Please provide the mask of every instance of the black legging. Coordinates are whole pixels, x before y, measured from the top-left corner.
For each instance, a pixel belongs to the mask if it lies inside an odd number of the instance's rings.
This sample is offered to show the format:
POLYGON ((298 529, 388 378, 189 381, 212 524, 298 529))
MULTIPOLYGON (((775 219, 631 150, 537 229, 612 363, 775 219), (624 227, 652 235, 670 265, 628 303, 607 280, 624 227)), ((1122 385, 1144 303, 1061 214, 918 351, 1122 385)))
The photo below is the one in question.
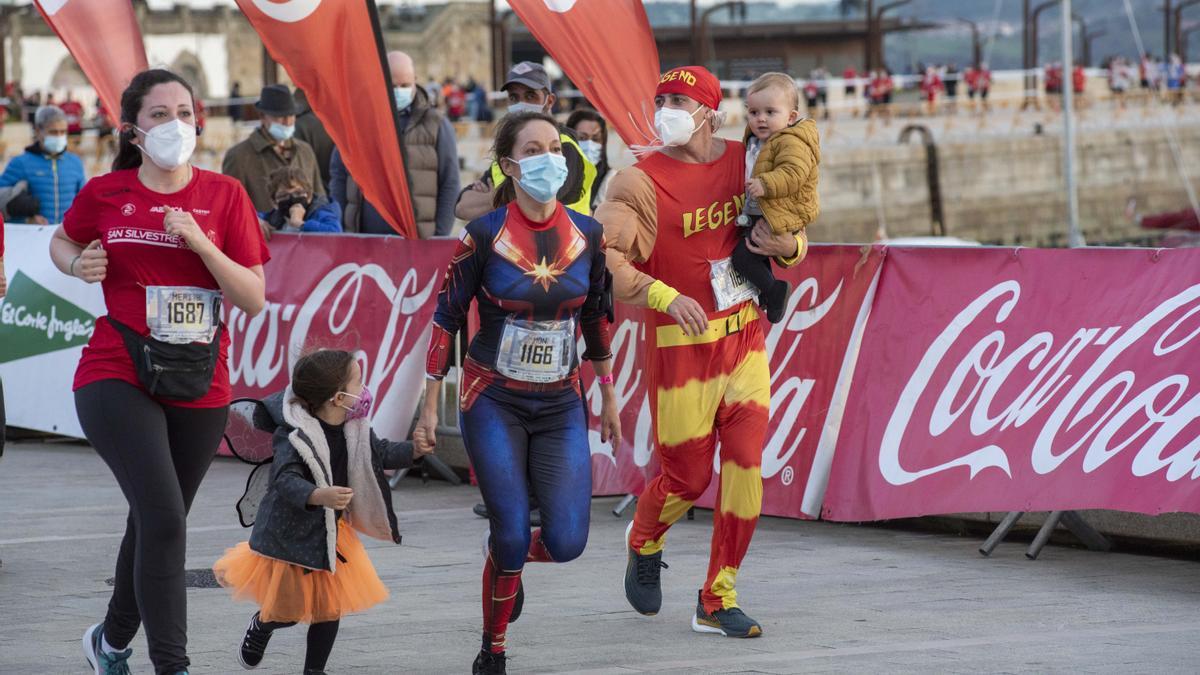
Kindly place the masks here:
POLYGON ((118 553, 114 588, 104 623, 103 635, 112 647, 124 650, 144 622, 151 661, 158 673, 173 673, 188 669, 185 573, 186 514, 217 449, 224 429, 229 408, 195 409, 159 404, 133 385, 117 380, 104 380, 84 386, 75 393, 77 413, 86 437, 114 474, 130 507, 125 534, 118 553))
MULTIPOLYGON (((309 626, 306 639, 305 671, 314 670, 320 671, 325 668, 339 629, 340 620, 314 623, 309 626)), ((257 624, 265 630, 272 631, 296 625, 295 622, 261 622, 257 624)))

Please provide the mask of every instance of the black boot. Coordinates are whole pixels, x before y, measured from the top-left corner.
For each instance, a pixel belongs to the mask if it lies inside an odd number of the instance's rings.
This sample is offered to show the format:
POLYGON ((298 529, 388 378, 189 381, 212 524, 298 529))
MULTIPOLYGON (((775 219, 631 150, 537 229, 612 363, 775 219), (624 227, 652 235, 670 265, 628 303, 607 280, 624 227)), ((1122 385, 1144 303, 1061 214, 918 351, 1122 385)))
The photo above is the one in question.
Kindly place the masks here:
POLYGON ((506 675, 506 657, 505 653, 493 653, 485 648, 480 651, 475 660, 472 667, 472 675, 506 675))
POLYGON ((791 293, 791 284, 785 281, 777 280, 767 292, 761 294, 760 298, 761 304, 765 307, 768 321, 773 324, 778 323, 783 320, 786 309, 787 301, 791 293))

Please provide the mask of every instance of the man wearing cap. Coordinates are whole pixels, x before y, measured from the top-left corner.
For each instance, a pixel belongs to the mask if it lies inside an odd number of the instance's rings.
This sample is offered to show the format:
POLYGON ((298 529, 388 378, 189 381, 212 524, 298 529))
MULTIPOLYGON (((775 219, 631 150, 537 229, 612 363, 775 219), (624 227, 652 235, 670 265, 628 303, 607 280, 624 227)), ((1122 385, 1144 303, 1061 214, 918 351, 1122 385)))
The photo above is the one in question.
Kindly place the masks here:
MULTIPOLYGON (((660 571, 666 532, 709 487, 718 440, 721 444, 719 487, 714 508, 714 530, 708 571, 691 624, 694 631, 737 637, 761 636, 762 627, 738 608, 735 580, 759 517, 762 496, 761 457, 770 409, 770 372, 753 287, 733 272, 729 262, 739 237, 735 223, 744 203, 745 149, 741 143, 714 137, 721 123, 719 80, 702 67, 684 67, 664 73, 657 88, 655 126, 663 146, 612 178, 607 198, 595 214, 606 230, 608 262, 618 300, 646 308, 645 358, 661 475, 649 483, 639 498, 636 516, 627 530, 626 597, 635 610, 647 615, 657 614, 662 602, 660 571)), ((749 248, 786 266, 796 264, 807 251, 804 235, 776 235, 767 227, 754 229, 749 248)))
MULTIPOLYGON (((550 79, 543 66, 532 62, 520 62, 513 67, 501 89, 508 94, 508 113, 543 112, 549 114, 557 98, 551 91, 550 79)), ((572 131, 560 125, 560 137, 568 169, 568 178, 558 193, 558 200, 571 209, 590 216, 591 190, 596 174, 596 167, 585 158, 577 143, 572 131)), ((508 179, 494 160, 488 172, 461 193, 455 212, 457 217, 468 222, 494 210, 492 199, 495 188, 508 179)))
POLYGON ((261 116, 261 125, 245 140, 229 149, 224 158, 221 172, 243 183, 257 212, 268 212, 275 208, 274 197, 268 186, 268 178, 275 170, 288 166, 294 166, 310 177, 310 182, 314 187, 315 196, 324 196, 326 192, 314 150, 306 143, 294 138, 296 116, 299 109, 288 87, 280 84, 263 87, 259 100, 255 105, 261 116))

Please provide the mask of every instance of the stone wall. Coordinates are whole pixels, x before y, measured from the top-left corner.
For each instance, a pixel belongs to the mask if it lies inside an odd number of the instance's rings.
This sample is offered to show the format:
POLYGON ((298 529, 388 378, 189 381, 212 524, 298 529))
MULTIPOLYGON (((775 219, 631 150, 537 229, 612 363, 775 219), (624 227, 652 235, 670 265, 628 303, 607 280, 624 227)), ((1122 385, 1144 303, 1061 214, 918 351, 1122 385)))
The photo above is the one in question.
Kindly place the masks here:
MULTIPOLYGON (((937 146, 946 230, 946 235, 999 244, 1060 245, 1067 225, 1061 138, 1053 136, 1027 136, 956 142, 937 146)), ((822 216, 808 230, 814 242, 863 242, 875 240, 879 225, 879 203, 886 216, 886 232, 891 237, 932 235, 925 150, 915 136, 909 145, 827 148, 821 167, 822 216)), ((1077 168, 1081 226, 1087 239, 1096 243, 1144 235, 1124 214, 1129 199, 1136 199, 1138 212, 1149 213, 1184 208, 1189 199, 1163 129, 1149 126, 1083 133, 1077 138, 1077 168)), ((1193 178, 1200 177, 1200 126, 1174 127, 1185 166, 1193 178)))

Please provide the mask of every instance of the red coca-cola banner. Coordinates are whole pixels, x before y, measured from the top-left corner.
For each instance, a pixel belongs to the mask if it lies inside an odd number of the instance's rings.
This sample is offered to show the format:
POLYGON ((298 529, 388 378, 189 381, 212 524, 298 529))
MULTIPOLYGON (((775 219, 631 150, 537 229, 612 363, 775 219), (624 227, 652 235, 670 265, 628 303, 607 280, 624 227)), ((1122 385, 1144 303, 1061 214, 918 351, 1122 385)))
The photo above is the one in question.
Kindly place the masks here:
POLYGON ((406 438, 424 385, 424 360, 437 293, 455 244, 453 240, 416 241, 393 237, 278 234, 271 239, 266 291, 268 302, 266 309, 252 320, 235 308, 228 313, 227 324, 232 343, 229 353, 230 373, 235 397, 261 398, 288 387, 292 365, 307 350, 322 347, 356 350, 366 384, 373 390, 375 402, 372 426, 381 437, 406 438))
POLYGON ((915 250, 889 249, 849 397, 824 510, 826 519, 862 521, 953 512, 1103 508, 1147 513, 1200 512, 1200 391, 1193 379, 1200 375, 1200 250, 915 250))
MULTIPOLYGON (((818 516, 841 419, 842 407, 865 322, 868 303, 882 258, 878 250, 851 246, 817 247, 802 266, 778 273, 794 285, 785 320, 767 329, 767 342, 772 375, 772 414, 763 454, 764 514, 794 517, 818 516)), ((612 449, 599 443, 598 427, 592 428, 593 494, 639 493, 658 468, 654 459, 651 417, 642 353, 645 330, 640 311, 619 305, 613 336, 615 385, 623 423, 624 441, 614 457, 612 449)), ((600 399, 590 369, 584 367, 584 381, 594 419, 600 412, 600 399)), ((711 506, 717 484, 715 480, 699 505, 711 506)))

